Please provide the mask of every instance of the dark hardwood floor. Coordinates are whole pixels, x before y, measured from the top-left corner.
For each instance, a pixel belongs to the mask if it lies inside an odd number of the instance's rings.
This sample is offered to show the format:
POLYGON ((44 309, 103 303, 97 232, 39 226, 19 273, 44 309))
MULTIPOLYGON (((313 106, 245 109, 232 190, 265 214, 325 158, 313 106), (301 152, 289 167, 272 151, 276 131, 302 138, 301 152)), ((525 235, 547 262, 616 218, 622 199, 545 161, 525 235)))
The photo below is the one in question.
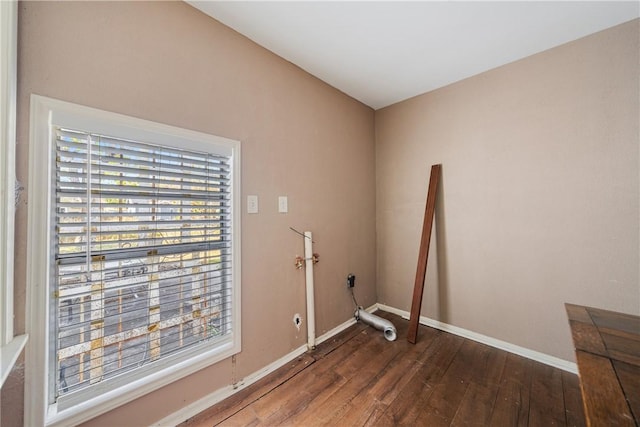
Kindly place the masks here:
POLYGON ((577 376, 522 357, 428 327, 420 326, 417 344, 413 345, 406 341, 408 322, 394 315, 380 311, 376 314, 391 320, 398 330, 398 340, 387 342, 381 333, 366 325, 357 324, 254 384, 183 423, 183 427, 226 426, 408 426, 585 426, 579 384, 577 376))

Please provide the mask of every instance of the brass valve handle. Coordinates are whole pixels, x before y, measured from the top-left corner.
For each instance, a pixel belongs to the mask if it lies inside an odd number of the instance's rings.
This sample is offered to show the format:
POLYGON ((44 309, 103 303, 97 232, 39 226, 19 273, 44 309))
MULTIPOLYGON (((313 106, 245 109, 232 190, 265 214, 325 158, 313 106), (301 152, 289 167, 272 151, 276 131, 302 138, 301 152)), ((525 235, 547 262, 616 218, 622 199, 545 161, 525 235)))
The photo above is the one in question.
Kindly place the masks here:
MULTIPOLYGON (((300 256, 296 256, 294 265, 296 269, 301 269, 304 265, 305 258, 304 260, 304 258, 300 256)), ((312 256, 311 260, 313 264, 317 264, 319 261, 319 254, 315 253, 312 256)))

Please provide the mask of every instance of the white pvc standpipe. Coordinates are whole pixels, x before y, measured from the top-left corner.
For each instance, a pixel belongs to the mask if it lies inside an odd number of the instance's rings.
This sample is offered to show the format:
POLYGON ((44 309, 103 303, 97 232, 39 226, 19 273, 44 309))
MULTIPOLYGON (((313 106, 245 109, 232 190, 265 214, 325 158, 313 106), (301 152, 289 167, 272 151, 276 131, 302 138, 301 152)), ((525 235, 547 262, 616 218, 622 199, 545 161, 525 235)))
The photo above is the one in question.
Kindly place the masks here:
POLYGON ((313 260, 312 233, 308 231, 304 232, 305 260, 306 286, 307 323, 308 335, 308 349, 310 350, 315 348, 315 321, 314 298, 313 260))

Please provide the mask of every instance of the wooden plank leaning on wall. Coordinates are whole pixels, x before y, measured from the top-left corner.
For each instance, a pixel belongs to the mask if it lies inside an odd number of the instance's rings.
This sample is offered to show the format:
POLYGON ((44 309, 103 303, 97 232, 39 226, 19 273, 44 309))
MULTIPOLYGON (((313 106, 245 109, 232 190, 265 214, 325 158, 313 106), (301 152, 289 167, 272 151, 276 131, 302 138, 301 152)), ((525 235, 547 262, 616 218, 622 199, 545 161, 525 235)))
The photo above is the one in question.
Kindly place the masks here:
POLYGON ((409 324, 407 336, 407 341, 415 345, 417 338, 418 327, 423 295, 426 270, 433 222, 435 211, 435 206, 438 186, 441 168, 441 164, 432 165, 427 197, 418 261, 409 324))

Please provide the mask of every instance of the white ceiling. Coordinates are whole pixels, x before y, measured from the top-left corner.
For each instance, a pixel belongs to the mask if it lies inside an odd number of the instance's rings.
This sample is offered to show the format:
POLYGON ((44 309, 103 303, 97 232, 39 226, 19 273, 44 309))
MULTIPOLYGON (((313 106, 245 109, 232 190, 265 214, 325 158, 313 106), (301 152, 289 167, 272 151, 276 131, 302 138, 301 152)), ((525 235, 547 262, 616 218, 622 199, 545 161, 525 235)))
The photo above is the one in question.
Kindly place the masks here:
POLYGON ((545 2, 471 2, 437 1, 413 2, 347 2, 187 1, 193 6, 324 81, 374 109, 378 109, 414 96, 449 84, 482 72, 627 21, 640 16, 640 2, 587 1, 545 2))

